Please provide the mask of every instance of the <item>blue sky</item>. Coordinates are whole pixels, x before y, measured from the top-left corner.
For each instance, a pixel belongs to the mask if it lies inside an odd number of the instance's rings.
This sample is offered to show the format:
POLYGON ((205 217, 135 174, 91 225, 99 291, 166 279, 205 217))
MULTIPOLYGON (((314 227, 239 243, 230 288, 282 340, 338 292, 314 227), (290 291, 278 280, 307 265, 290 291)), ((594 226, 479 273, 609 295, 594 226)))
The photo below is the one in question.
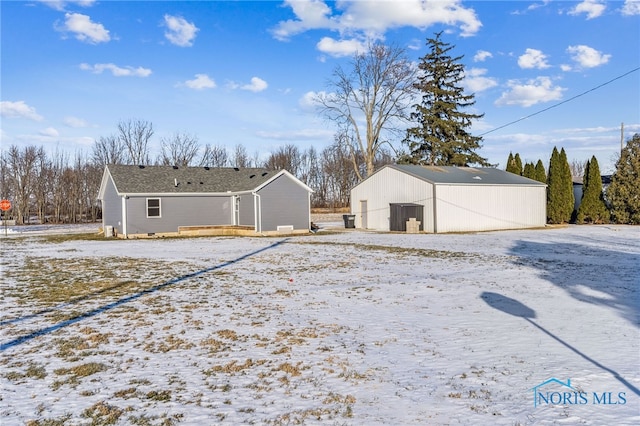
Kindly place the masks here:
POLYGON ((197 136, 200 145, 245 146, 250 155, 262 158, 284 144, 321 150, 332 143, 335 128, 321 117, 311 101, 315 93, 329 90, 327 82, 336 66, 347 67, 351 56, 371 40, 405 47, 410 60, 417 61, 428 52, 424 41, 443 30, 442 40, 455 46, 452 54, 464 56, 466 94, 475 93, 476 104, 471 112, 486 114, 470 131, 485 138, 480 153, 502 168, 510 151, 520 153, 523 160, 548 162, 553 146, 564 147, 570 161, 597 157, 603 173, 612 172, 624 122, 625 140, 640 130, 640 1, 544 1, 372 0, 328 2, 317 0, 275 1, 82 1, 1 1, 1 146, 44 146, 47 152, 90 153, 94 139, 114 134, 120 120, 137 119, 153 122, 152 157, 158 155, 161 140, 179 132, 197 136))

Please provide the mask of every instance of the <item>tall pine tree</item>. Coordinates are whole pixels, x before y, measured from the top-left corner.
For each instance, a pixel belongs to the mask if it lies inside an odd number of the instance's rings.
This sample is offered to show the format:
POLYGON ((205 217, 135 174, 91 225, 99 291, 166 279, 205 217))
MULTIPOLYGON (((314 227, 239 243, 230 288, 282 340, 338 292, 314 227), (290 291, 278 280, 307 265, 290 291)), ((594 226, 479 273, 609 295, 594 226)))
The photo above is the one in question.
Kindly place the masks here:
POLYGON ((618 223, 640 224, 640 134, 635 134, 627 143, 616 163, 616 169, 612 177, 612 181, 606 193, 607 198, 611 205, 613 218, 618 223))
POLYGON ((461 111, 475 104, 474 95, 464 95, 461 83, 464 77, 464 67, 460 62, 463 56, 451 57, 450 52, 455 47, 441 40, 442 31, 435 34, 435 38, 427 39, 427 44, 430 50, 426 55, 422 57, 418 66, 420 71, 418 80, 413 87, 423 94, 421 103, 414 105, 415 111, 411 113, 411 120, 417 122, 417 126, 408 129, 404 143, 409 147, 409 154, 401 160, 415 164, 468 166, 473 165, 489 166, 487 160, 475 152, 481 148, 482 137, 472 135, 466 131, 472 125, 472 121, 484 116, 461 111))
POLYGON ((535 173, 536 173, 534 164, 532 163, 527 162, 524 167, 522 176, 526 177, 527 178, 536 180, 535 179, 535 173))
POLYGON ((602 180, 597 159, 594 155, 587 163, 583 179, 583 190, 581 202, 577 212, 576 221, 579 223, 589 222, 596 223, 607 223, 609 220, 609 212, 605 204, 602 189, 602 180))
POLYGON ((547 177, 545 169, 542 160, 539 159, 535 166, 535 177, 534 179, 542 183, 546 183, 547 181, 547 177))
POLYGON ((522 175, 523 171, 523 168, 521 159, 519 155, 519 153, 516 153, 514 157, 510 151, 510 153, 507 162, 507 164, 506 171, 514 174, 521 175, 522 175))
POLYGON ((547 180, 547 217, 549 223, 561 223, 570 221, 574 208, 574 199, 571 173, 566 154, 563 147, 559 154, 555 146, 550 160, 549 170, 547 180))

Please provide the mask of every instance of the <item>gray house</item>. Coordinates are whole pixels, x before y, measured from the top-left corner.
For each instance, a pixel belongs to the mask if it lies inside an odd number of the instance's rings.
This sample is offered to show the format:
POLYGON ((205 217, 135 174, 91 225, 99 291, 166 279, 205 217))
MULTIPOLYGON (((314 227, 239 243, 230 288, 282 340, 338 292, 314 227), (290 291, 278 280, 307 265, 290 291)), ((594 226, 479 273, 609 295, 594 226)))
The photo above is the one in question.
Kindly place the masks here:
POLYGON ((98 198, 102 202, 103 228, 107 236, 116 235, 122 238, 180 235, 265 235, 281 233, 307 233, 310 228, 310 197, 312 190, 294 176, 285 170, 274 171, 255 168, 226 168, 124 165, 108 165, 104 171, 98 198))
POLYGON ((386 165, 351 189, 351 212, 355 217, 355 227, 385 231, 402 231, 406 218, 414 218, 420 221, 420 231, 431 233, 465 232, 542 227, 546 225, 546 184, 494 168, 450 167, 410 165, 386 165))

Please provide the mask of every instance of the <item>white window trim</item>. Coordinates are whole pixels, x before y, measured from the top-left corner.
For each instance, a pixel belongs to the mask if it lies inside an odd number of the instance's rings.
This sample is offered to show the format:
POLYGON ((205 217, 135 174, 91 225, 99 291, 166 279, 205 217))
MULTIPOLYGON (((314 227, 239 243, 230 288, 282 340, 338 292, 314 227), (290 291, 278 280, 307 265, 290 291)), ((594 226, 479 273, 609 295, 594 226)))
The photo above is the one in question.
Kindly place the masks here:
POLYGON ((157 197, 148 197, 150 198, 146 198, 145 204, 146 208, 146 217, 149 219, 158 219, 162 217, 162 203, 161 198, 157 197), (150 216, 149 213, 149 200, 158 200, 158 208, 159 212, 158 216, 150 216))

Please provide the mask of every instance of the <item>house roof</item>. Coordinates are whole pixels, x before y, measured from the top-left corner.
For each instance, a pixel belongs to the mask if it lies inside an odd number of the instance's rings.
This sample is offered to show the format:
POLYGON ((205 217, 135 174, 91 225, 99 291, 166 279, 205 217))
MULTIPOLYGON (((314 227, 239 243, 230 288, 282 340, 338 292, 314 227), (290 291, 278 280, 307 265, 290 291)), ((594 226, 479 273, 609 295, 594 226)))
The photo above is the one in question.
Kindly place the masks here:
POLYGON ((253 191, 285 171, 276 171, 259 168, 227 168, 155 166, 118 165, 108 165, 105 170, 112 178, 118 193, 123 194, 144 194, 219 193, 253 191))
POLYGON ((401 165, 400 165, 391 164, 386 166, 405 173, 433 184, 446 184, 499 185, 535 185, 545 186, 545 184, 537 181, 495 168, 482 168, 466 167, 444 166, 401 165))

